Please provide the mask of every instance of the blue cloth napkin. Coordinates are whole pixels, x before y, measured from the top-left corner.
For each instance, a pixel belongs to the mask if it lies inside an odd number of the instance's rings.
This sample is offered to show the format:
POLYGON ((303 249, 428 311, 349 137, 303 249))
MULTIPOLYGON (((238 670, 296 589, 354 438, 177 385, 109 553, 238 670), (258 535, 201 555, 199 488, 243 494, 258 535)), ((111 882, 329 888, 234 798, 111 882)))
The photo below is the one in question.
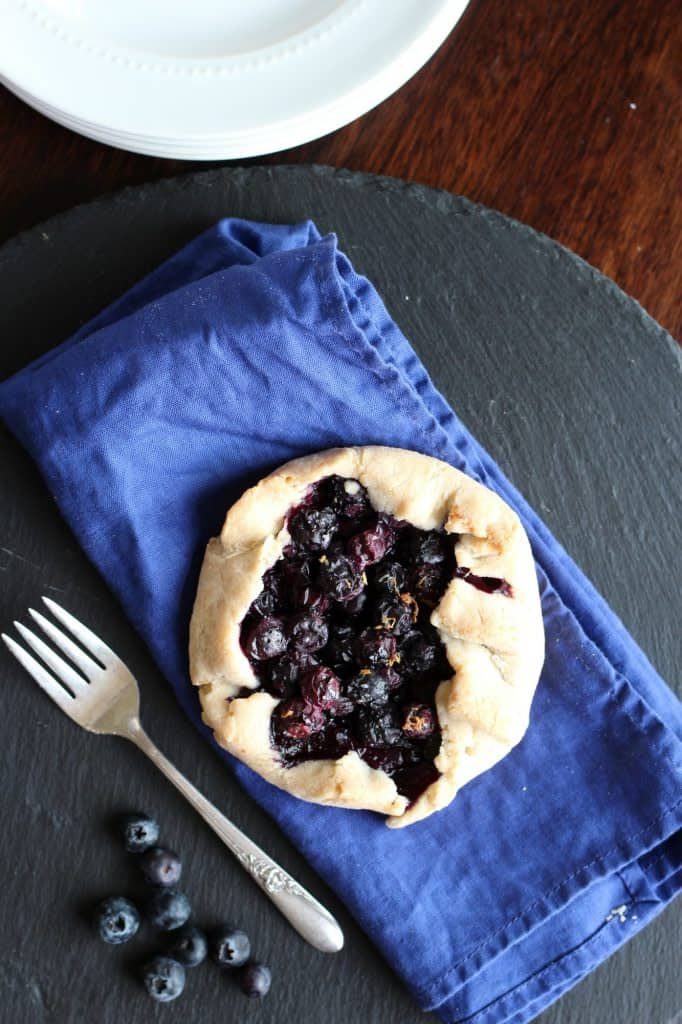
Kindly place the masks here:
POLYGON ((244 767, 230 762, 246 789, 265 807, 343 900, 423 1006, 435 1010, 445 1022, 527 1022, 653 918, 682 886, 682 716, 679 704, 604 602, 434 388, 418 359, 367 280, 356 273, 332 236, 321 238, 313 223, 277 226, 227 219, 207 231, 66 342, 0 386, 0 413, 34 457, 67 520, 150 647, 188 714, 199 726, 199 708, 186 669, 188 623, 204 544, 219 531, 226 508, 255 480, 289 458, 336 445, 386 444, 415 449, 444 459, 499 492, 522 516, 536 556, 547 636, 546 662, 524 741, 495 768, 466 786, 447 810, 402 831, 389 831, 377 815, 311 806, 271 787, 244 767))

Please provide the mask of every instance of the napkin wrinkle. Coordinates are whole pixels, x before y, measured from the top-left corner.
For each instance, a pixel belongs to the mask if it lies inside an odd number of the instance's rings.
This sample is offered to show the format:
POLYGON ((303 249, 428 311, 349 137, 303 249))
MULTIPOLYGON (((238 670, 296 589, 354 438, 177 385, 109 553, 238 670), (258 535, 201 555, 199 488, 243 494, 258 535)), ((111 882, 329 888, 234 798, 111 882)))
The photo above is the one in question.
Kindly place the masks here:
MULTIPOLYGON (((418 431, 423 442, 422 453, 444 458, 449 439, 442 432, 441 424, 427 405, 427 425, 424 424, 424 406, 410 379, 405 380, 401 375, 398 364, 384 343, 393 332, 383 333, 374 319, 368 306, 360 301, 360 295, 375 291, 365 278, 354 275, 353 289, 357 286, 359 293, 354 292, 344 274, 350 267, 347 259, 338 250, 335 236, 330 236, 321 243, 330 243, 328 252, 329 264, 327 277, 321 280, 321 289, 331 294, 325 286, 327 281, 336 285, 331 296, 330 314, 335 325, 342 323, 344 329, 336 327, 340 343, 350 343, 363 363, 379 376, 381 382, 395 399, 397 410, 403 412, 418 431)), ((465 458, 459 447, 454 445, 455 456, 447 460, 465 472, 465 458)))

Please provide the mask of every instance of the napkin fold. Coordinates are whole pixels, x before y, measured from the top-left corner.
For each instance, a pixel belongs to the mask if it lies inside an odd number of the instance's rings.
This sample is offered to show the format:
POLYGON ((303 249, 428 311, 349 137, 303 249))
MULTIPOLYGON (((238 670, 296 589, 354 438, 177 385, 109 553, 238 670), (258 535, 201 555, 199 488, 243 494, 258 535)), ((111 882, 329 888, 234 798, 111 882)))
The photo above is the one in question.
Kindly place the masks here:
POLYGON ((440 395, 370 283, 355 271, 332 235, 322 238, 312 222, 281 226, 226 219, 200 236, 67 341, 0 385, 0 415, 36 460, 63 514, 152 650, 186 712, 201 729, 199 707, 188 677, 186 637, 204 543, 219 531, 227 507, 255 480, 290 458, 336 445, 386 444, 414 449, 445 460, 498 492, 522 516, 536 559, 547 639, 547 656, 525 739, 502 763, 466 786, 449 808, 405 830, 389 831, 377 815, 309 805, 275 789, 224 754, 246 789, 263 805, 343 900, 423 1006, 449 1022, 521 1024, 535 1016, 653 918, 682 887, 682 711, 678 702, 605 603, 440 395))

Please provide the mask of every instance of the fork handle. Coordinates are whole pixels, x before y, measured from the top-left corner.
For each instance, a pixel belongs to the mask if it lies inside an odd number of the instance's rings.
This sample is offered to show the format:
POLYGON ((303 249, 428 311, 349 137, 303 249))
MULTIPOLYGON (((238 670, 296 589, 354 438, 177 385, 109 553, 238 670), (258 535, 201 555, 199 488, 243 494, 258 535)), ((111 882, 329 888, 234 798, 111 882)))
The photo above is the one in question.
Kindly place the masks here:
POLYGON ((293 927, 307 942, 320 951, 330 953, 340 951, 344 942, 343 932, 334 917, 284 870, 222 814, 180 773, 150 739, 137 719, 126 736, 144 752, 183 795, 213 830, 293 927))

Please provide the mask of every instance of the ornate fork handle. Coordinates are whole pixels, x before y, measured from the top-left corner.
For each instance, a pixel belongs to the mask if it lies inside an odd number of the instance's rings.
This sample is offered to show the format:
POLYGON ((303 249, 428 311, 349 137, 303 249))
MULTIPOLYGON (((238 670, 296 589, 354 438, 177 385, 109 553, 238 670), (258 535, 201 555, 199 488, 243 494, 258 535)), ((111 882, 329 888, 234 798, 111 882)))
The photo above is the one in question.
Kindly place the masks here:
POLYGON ((138 719, 134 719, 126 736, 147 755, 194 807, 299 934, 321 952, 338 952, 343 946, 343 933, 332 915, 323 907, 285 871, 212 805, 168 760, 145 733, 138 719))

